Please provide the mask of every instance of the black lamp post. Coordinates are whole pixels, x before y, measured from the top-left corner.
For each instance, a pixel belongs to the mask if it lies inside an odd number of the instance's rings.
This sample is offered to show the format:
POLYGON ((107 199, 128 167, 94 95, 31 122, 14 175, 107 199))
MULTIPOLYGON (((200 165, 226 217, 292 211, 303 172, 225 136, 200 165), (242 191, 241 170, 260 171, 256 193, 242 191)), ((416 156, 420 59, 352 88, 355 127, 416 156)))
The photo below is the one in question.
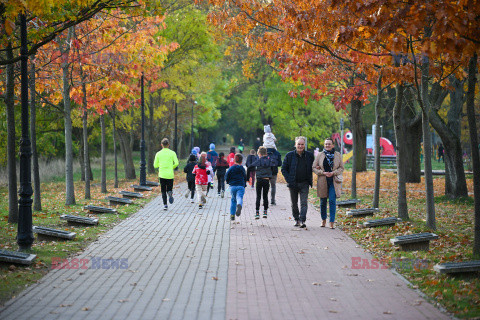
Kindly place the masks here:
POLYGON ((175 111, 175 120, 174 143, 174 149, 175 153, 178 153, 177 147, 178 142, 177 137, 177 103, 174 99, 175 111))
POLYGON ((145 187, 146 183, 146 170, 145 149, 145 142, 144 138, 145 124, 145 120, 144 99, 144 75, 142 71, 141 82, 141 133, 140 150, 141 154, 140 167, 140 185, 145 187))
POLYGON ((28 60, 27 37, 27 31, 26 18, 25 14, 20 14, 21 41, 21 48, 20 52, 21 56, 21 112, 22 134, 20 142, 20 189, 18 228, 17 242, 20 250, 30 250, 34 239, 32 229, 32 201, 31 197, 33 193, 31 181, 31 158, 32 152, 29 134, 28 90, 28 60))
POLYGON ((192 103, 191 114, 191 137, 190 150, 194 149, 193 148, 193 139, 194 141, 193 131, 194 123, 193 125, 194 115, 194 105, 198 104, 197 103, 197 101, 194 101, 193 105, 192 103))

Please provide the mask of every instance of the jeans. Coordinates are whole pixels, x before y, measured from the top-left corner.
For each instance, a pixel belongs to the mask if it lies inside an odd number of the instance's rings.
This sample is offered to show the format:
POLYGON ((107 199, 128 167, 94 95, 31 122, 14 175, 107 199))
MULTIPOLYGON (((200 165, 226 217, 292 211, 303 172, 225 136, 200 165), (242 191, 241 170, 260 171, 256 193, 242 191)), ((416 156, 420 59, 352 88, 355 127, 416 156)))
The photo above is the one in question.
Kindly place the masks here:
POLYGON ((245 187, 241 186, 230 186, 231 198, 230 214, 234 216, 236 212, 236 208, 237 204, 243 206, 243 198, 245 191, 245 187))
POLYGON ((270 180, 271 200, 271 203, 274 204, 275 204, 276 186, 277 179, 277 175, 272 175, 272 177, 270 180))
POLYGON ((269 179, 265 179, 259 178, 261 179, 257 179, 256 190, 256 211, 258 211, 260 207, 260 203, 263 194, 263 205, 265 212, 268 208, 268 199, 269 183, 269 179))
POLYGON ((291 201, 292 214, 295 220, 299 220, 302 222, 306 222, 306 215, 308 207, 308 200, 309 186, 308 182, 302 182, 297 184, 296 188, 289 188, 290 193, 291 201), (298 205, 298 197, 300 194, 300 211, 298 205))
MULTIPOLYGON (((334 222, 335 220, 336 208, 336 196, 333 179, 327 179, 328 197, 329 201, 330 213, 330 222, 334 222)), ((327 198, 321 198, 321 203, 320 208, 322 221, 327 219, 327 198)))
POLYGON ((161 187, 162 198, 164 206, 165 205, 167 205, 167 192, 171 192, 173 189, 173 179, 169 179, 159 178, 161 187))
POLYGON ((225 175, 218 175, 217 173, 218 187, 218 193, 222 192, 220 191, 225 191, 225 175))

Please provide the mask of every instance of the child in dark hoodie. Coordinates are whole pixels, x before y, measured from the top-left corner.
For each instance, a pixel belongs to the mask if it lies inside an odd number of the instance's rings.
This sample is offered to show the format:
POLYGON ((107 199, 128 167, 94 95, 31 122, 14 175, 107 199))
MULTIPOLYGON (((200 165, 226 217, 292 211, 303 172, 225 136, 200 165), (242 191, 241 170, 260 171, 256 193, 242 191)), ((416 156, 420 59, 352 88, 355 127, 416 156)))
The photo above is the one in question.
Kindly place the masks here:
POLYGON ((217 159, 216 166, 216 174, 218 182, 218 195, 221 195, 222 199, 224 197, 225 187, 225 177, 226 171, 229 167, 228 163, 224 158, 224 153, 222 152, 220 153, 219 154, 219 158, 217 159))
POLYGON ((231 220, 235 220, 235 216, 240 216, 243 204, 243 197, 245 192, 245 188, 247 179, 245 170, 242 164, 243 160, 243 156, 241 154, 237 153, 234 158, 235 163, 230 167, 226 173, 225 177, 226 181, 230 186, 231 196, 232 194, 230 210, 231 220))
POLYGON ((276 162, 273 158, 268 157, 267 150, 264 146, 260 146, 258 150, 258 154, 259 158, 250 165, 251 167, 255 167, 256 173, 257 182, 256 187, 256 212, 255 219, 259 219, 259 214, 260 202, 263 194, 263 203, 264 211, 263 218, 267 218, 268 202, 268 193, 270 184, 269 183, 272 176, 272 167, 276 166, 276 162))
POLYGON ((192 154, 189 157, 188 162, 184 168, 184 172, 186 173, 186 178, 188 185, 188 190, 185 195, 186 199, 190 194, 191 196, 191 203, 194 203, 195 185, 195 174, 192 172, 194 168, 197 163, 197 159, 196 155, 192 154))

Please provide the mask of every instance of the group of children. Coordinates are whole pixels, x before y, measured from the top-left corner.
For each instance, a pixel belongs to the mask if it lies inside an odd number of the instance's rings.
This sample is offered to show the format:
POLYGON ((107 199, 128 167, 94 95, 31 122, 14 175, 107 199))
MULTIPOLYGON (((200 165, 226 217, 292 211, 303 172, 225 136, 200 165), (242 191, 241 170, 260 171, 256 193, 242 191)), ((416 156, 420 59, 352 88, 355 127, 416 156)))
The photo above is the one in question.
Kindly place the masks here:
POLYGON ((184 197, 188 198, 190 195, 191 202, 194 203, 194 196, 196 191, 197 195, 198 207, 202 209, 206 202, 206 197, 213 184, 213 179, 216 174, 218 183, 218 196, 224 198, 225 186, 225 181, 230 187, 231 196, 230 215, 231 220, 235 220, 235 216, 240 216, 243 205, 243 198, 245 191, 247 181, 251 179, 251 186, 254 187, 256 177, 256 210, 255 219, 260 219, 260 205, 262 197, 263 199, 263 218, 267 218, 268 214, 268 195, 270 184, 270 180, 277 167, 282 164, 277 161, 276 157, 270 157, 267 152, 267 148, 272 148, 276 149, 275 142, 276 140, 268 124, 264 128, 265 133, 264 138, 264 145, 260 147, 257 152, 252 149, 246 161, 247 173, 243 165, 243 155, 240 153, 235 153, 235 147, 232 146, 226 160, 223 152, 216 154, 214 143, 210 144, 210 149, 208 153, 203 152, 198 155, 200 149, 196 146, 192 151, 184 170, 187 175, 188 190, 184 197))

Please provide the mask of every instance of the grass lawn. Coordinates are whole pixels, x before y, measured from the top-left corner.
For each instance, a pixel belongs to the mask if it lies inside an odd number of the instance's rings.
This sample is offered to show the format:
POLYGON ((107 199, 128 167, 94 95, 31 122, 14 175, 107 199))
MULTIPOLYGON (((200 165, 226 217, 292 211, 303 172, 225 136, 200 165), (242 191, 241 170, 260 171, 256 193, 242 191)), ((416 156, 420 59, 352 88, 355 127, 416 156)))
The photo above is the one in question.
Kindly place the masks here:
MULTIPOLYGON (((347 233, 357 242, 379 259, 385 261, 411 282, 413 286, 426 294, 435 303, 439 303, 458 318, 475 318, 480 317, 480 277, 452 276, 440 275, 433 271, 433 266, 438 263, 472 260, 474 213, 473 195, 469 198, 457 200, 450 200, 443 196, 445 180, 443 176, 438 176, 434 179, 435 201, 435 210, 437 226, 437 230, 433 232, 439 235, 439 239, 430 241, 430 251, 423 251, 403 252, 390 244, 389 239, 399 235, 423 232, 431 232, 425 225, 425 192, 424 177, 420 184, 407 184, 408 209, 410 220, 401 222, 394 226, 389 226, 373 228, 360 228, 356 225, 368 220, 389 217, 397 215, 397 182, 396 175, 391 172, 383 171, 381 178, 380 205, 380 212, 373 217, 361 218, 353 218, 345 216, 348 209, 337 210, 337 226, 347 233)), ((360 172, 357 177, 357 197, 363 201, 356 208, 371 207, 374 183, 374 171, 360 172)), ((351 171, 345 171, 343 188, 345 192, 341 199, 350 199, 351 171)), ((319 203, 315 190, 311 190, 310 200, 318 207, 319 203)), ((468 191, 473 192, 473 182, 472 176, 467 176, 468 191)))

